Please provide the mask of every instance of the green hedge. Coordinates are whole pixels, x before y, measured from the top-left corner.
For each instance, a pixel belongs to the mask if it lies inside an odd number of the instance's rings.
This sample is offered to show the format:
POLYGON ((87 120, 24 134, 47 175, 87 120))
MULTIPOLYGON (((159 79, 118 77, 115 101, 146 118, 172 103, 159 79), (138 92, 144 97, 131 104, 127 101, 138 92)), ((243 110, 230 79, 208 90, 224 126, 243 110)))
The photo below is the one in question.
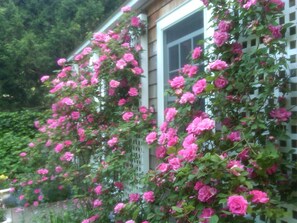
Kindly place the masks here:
POLYGON ((19 154, 27 150, 28 146, 32 139, 36 137, 38 133, 37 129, 34 126, 34 121, 44 117, 44 113, 39 111, 23 110, 24 111, 10 112, 0 112, 0 173, 13 177, 18 174, 30 171, 29 167, 25 167, 20 158, 19 154))

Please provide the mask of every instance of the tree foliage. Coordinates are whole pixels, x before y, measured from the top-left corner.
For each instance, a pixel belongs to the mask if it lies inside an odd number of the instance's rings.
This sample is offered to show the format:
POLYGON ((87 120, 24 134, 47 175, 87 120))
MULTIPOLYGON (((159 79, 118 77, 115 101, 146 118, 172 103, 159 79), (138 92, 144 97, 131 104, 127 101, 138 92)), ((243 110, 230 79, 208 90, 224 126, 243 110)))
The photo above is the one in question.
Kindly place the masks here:
POLYGON ((43 92, 39 80, 40 76, 51 72, 57 68, 55 62, 60 57, 66 57, 80 43, 85 39, 89 31, 95 29, 98 24, 110 14, 123 0, 108 1, 106 0, 54 0, 50 1, 40 0, 6 0, 0 2, 0 74, 0 110, 7 110, 17 109, 23 107, 33 107, 41 105, 43 92))

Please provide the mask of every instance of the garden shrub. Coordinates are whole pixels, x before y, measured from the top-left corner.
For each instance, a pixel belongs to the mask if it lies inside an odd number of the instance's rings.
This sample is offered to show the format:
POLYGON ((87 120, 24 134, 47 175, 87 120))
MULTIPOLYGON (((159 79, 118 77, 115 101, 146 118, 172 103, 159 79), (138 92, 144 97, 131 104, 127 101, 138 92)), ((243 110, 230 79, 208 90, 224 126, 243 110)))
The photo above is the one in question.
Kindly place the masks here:
POLYGON ((38 129, 44 134, 32 142, 31 156, 42 153, 48 158, 43 167, 36 170, 36 174, 26 178, 16 184, 29 192, 20 198, 26 200, 26 206, 44 201, 42 185, 52 181, 59 181, 58 189, 71 186, 72 195, 85 202, 90 214, 89 218, 81 219, 83 223, 92 222, 111 222, 124 223, 143 222, 161 223, 173 221, 180 222, 255 222, 256 216, 263 215, 268 219, 280 218, 284 214, 280 204, 290 198, 295 177, 287 172, 294 164, 283 156, 279 148, 279 140, 286 139, 286 125, 292 113, 286 109, 286 84, 288 80, 286 73, 286 57, 284 47, 285 42, 284 35, 289 24, 279 25, 278 21, 282 15, 283 3, 279 0, 240 1, 234 0, 225 0, 202 1, 212 14, 214 33, 212 38, 206 40, 205 46, 197 46, 191 54, 192 61, 180 71, 180 75, 169 81, 171 89, 167 92, 176 98, 176 102, 164 111, 165 122, 157 129, 153 117, 153 109, 143 107, 139 107, 141 69, 139 58, 141 47, 136 41, 146 26, 126 7, 122 8, 123 17, 114 30, 93 35, 92 44, 76 55, 72 64, 67 63, 65 59, 60 59, 57 63, 63 68, 51 82, 46 75, 41 80, 51 87, 50 92, 57 100, 52 106, 52 116, 38 129), (133 192, 132 188, 140 183, 138 174, 131 164, 133 157, 131 141, 137 137, 146 140, 147 144, 156 149, 156 155, 160 162, 156 169, 148 172, 142 184, 145 187, 133 192), (251 36, 258 40, 258 46, 244 50, 241 43, 244 39, 251 36), (197 64, 205 64, 206 70, 198 70, 197 64), (37 190, 33 198, 28 195, 31 189, 37 190), (206 101, 206 107, 200 106, 201 98, 206 101))

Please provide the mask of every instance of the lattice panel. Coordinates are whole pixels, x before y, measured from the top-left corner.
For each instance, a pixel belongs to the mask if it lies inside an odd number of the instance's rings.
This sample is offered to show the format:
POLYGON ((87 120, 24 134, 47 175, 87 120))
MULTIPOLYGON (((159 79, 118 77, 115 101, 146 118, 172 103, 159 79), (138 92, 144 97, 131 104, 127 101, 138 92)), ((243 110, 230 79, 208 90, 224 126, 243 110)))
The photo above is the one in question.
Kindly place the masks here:
MULTIPOLYGON (((287 134, 290 138, 286 140, 280 141, 280 146, 283 152, 285 152, 293 149, 294 151, 289 158, 293 161, 297 162, 297 41, 297 18, 297 4, 296 0, 285 0, 284 17, 280 19, 280 24, 287 23, 293 23, 293 25, 288 29, 286 34, 287 42, 286 49, 289 59, 289 64, 287 73, 290 77, 290 82, 289 87, 291 91, 287 98, 287 107, 292 113, 292 118, 290 122, 287 126, 287 134)), ((286 217, 279 220, 270 220, 270 223, 297 223, 297 206, 284 204, 283 208, 287 213, 286 217)), ((259 223, 265 222, 264 216, 258 218, 259 223)), ((252 45, 251 40, 246 43, 252 45)), ((297 172, 297 169, 293 169, 292 172, 297 172)))

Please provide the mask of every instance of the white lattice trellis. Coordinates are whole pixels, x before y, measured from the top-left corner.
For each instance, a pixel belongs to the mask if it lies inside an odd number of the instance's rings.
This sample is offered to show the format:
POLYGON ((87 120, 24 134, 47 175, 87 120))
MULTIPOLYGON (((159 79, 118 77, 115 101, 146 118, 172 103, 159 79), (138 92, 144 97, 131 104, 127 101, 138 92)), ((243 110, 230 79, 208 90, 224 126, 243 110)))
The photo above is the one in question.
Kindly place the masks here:
MULTIPOLYGON (((289 150, 294 150, 293 154, 291 154, 291 160, 297 162, 297 48, 296 44, 297 38, 296 32, 297 26, 297 21, 296 17, 297 11, 297 5, 296 0, 285 0, 285 4, 284 15, 280 20, 280 24, 287 23, 294 23, 288 30, 286 34, 287 42, 286 51, 290 60, 289 61, 287 73, 290 75, 290 84, 289 86, 291 91, 287 97, 287 108, 291 110, 292 114, 292 118, 290 122, 287 126, 287 134, 290 137, 286 140, 280 141, 280 147, 284 153, 289 150)), ((283 209, 287 212, 286 217, 278 220, 270 220, 270 223, 297 223, 297 206, 295 205, 283 204, 283 209)), ((253 45, 256 40, 247 40, 248 47, 253 45)), ((263 216, 258 218, 258 222, 264 222, 265 218, 263 216)), ((291 170, 296 173, 296 169, 291 170)))

